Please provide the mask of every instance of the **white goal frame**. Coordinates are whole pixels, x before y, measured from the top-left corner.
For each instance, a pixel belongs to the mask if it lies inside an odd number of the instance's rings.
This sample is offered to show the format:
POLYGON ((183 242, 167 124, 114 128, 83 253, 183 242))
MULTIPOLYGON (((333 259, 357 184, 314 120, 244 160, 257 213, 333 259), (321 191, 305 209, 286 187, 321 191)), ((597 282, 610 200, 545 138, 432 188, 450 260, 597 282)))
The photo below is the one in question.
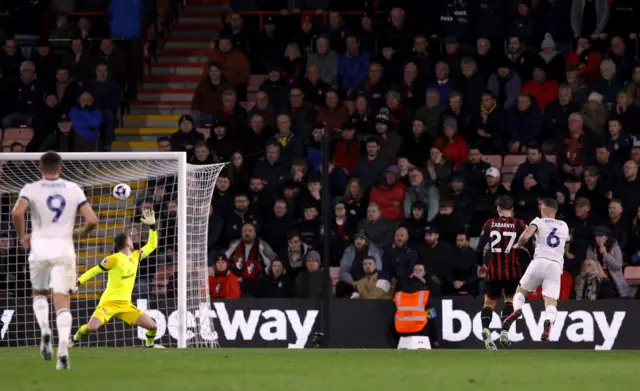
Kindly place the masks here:
MULTIPOLYGON (((178 324, 178 333, 177 348, 187 348, 187 200, 187 163, 186 152, 67 152, 58 152, 63 161, 68 160, 103 160, 107 161, 130 160, 174 160, 178 161, 177 174, 177 190, 178 196, 177 209, 177 222, 178 226, 177 239, 177 282, 178 298, 177 302, 178 324)), ((9 153, 0 153, 3 161, 37 161, 44 153, 9 153)))

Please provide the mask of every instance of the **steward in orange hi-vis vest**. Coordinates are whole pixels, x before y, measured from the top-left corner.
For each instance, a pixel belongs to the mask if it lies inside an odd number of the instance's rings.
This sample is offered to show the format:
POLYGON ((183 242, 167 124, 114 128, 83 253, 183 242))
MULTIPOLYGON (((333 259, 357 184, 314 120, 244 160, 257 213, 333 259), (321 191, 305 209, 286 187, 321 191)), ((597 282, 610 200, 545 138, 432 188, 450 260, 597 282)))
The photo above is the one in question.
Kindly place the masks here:
POLYGON ((424 329, 428 321, 428 313, 426 309, 430 293, 427 289, 412 293, 398 291, 394 298, 397 310, 395 316, 395 328, 398 333, 402 334, 417 333, 424 329))

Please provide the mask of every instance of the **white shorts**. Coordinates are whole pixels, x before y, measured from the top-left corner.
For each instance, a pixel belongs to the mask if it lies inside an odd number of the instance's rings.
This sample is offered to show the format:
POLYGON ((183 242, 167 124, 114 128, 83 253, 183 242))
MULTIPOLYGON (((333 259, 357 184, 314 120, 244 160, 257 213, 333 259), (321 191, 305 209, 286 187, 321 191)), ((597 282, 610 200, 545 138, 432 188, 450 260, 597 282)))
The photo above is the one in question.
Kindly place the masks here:
POLYGON ((563 266, 557 262, 542 258, 537 258, 531 262, 519 283, 520 287, 530 292, 534 291, 542 284, 542 295, 553 299, 558 300, 560 292, 560 284, 563 271, 563 266))
POLYGON ((56 259, 51 261, 29 261, 29 266, 32 288, 35 291, 47 291, 51 289, 53 293, 62 294, 70 294, 76 282, 76 258, 65 257, 56 259))

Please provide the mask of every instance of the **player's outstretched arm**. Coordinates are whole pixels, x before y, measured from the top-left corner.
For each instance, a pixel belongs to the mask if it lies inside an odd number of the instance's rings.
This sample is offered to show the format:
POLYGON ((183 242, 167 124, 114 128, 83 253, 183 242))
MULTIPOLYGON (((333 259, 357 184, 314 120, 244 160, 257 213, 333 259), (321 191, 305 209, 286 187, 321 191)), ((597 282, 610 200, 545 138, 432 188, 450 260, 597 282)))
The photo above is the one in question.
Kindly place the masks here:
POLYGON ((85 220, 85 224, 82 229, 80 229, 78 233, 80 237, 85 237, 96 227, 98 223, 98 219, 89 202, 84 202, 80 207, 80 211, 85 220))
POLYGON ((141 259, 151 254, 157 247, 158 241, 157 228, 155 216, 153 210, 143 210, 143 216, 141 220, 143 224, 149 225, 149 237, 147 242, 141 250, 141 259))
POLYGON ((104 259, 101 263, 95 266, 84 273, 78 278, 77 282, 77 286, 85 283, 104 271, 107 271, 116 265, 117 261, 115 257, 109 256, 104 259))

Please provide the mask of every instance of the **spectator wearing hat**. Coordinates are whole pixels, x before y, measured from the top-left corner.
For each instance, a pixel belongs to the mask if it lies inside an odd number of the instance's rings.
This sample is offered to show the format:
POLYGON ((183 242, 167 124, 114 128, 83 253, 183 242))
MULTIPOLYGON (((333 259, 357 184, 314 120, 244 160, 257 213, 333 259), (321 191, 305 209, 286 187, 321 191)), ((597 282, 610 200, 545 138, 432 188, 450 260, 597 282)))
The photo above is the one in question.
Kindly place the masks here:
POLYGON ((508 110, 516 104, 517 97, 520 91, 520 86, 522 85, 522 81, 520 77, 513 69, 513 64, 503 56, 498 62, 496 70, 489 78, 487 88, 495 97, 498 104, 506 110, 508 110))
POLYGON ((512 107, 508 112, 507 137, 503 140, 503 144, 507 149, 508 152, 515 154, 527 152, 527 145, 536 144, 540 142, 542 126, 542 115, 538 106, 532 103, 532 99, 528 94, 522 93, 518 96, 516 106, 512 107))
POLYGON ((381 145, 379 154, 386 162, 394 162, 397 160, 397 156, 402 144, 402 139, 400 135, 390 129, 391 122, 386 109, 382 109, 380 113, 376 116, 375 125, 376 132, 380 140, 381 145))
POLYGON ((576 195, 576 199, 574 203, 574 213, 566 221, 572 235, 565 258, 565 270, 569 271, 574 276, 580 273, 580 268, 583 261, 586 257, 586 252, 593 240, 594 221, 591 203, 588 198, 580 197, 576 195))
POLYGON ((214 114, 214 118, 225 122, 228 126, 229 136, 236 138, 246 128, 247 122, 247 110, 239 104, 239 94, 233 89, 227 89, 222 92, 222 108, 214 114))
POLYGON ((277 62, 272 62, 267 65, 267 79, 262 82, 259 89, 263 91, 268 95, 269 99, 276 107, 280 107, 286 103, 289 86, 289 82, 282 74, 281 66, 277 62))
POLYGON ((539 56, 542 60, 547 72, 547 78, 550 80, 554 80, 558 83, 563 82, 565 78, 566 66, 566 62, 564 57, 556 48, 556 44, 551 34, 546 33, 541 44, 541 51, 539 56))
POLYGON ((269 142, 280 145, 280 160, 285 166, 289 166, 295 158, 304 157, 304 149, 302 139, 300 138, 292 132, 292 124, 288 114, 279 114, 277 117, 277 132, 269 142))
MULTIPOLYGON (((322 225, 322 220, 320 219, 319 200, 312 199, 308 194, 307 197, 303 197, 300 201, 303 216, 302 220, 298 222, 297 229, 303 242, 314 248, 320 248, 322 225)), ((316 182, 309 183, 309 189, 313 186, 320 187, 320 184, 316 182)), ((308 190, 310 194, 312 189, 308 190)))
POLYGON ((425 105, 417 110, 414 120, 420 120, 425 126, 425 130, 432 140, 436 139, 440 133, 441 116, 444 111, 444 108, 440 106, 441 98, 439 92, 435 89, 427 89, 425 97, 425 105))
POLYGON ((259 289, 257 297, 262 298, 272 298, 276 299, 285 298, 290 298, 294 296, 294 286, 292 280, 286 271, 282 261, 278 259, 274 259, 271 263, 265 274, 260 276, 259 289))
POLYGON ((209 267, 209 275, 208 279, 209 295, 211 299, 239 299, 241 296, 240 284, 236 275, 231 272, 229 266, 229 261, 227 257, 224 253, 220 253, 217 257, 213 268, 209 267))
POLYGON ((364 272, 362 264, 365 258, 370 257, 375 260, 376 270, 382 270, 382 252, 375 244, 371 243, 369 239, 363 231, 359 231, 354 238, 353 244, 346 248, 340 261, 340 280, 336 285, 336 297, 349 297, 353 292, 355 281, 359 280, 364 276, 364 272))
POLYGON ((297 298, 318 299, 323 298, 326 290, 331 288, 331 280, 327 280, 322 269, 322 263, 320 255, 317 251, 313 250, 313 251, 308 252, 305 258, 305 269, 298 274, 295 280, 295 295, 297 298))
POLYGON ((423 237, 424 241, 419 250, 418 255, 418 264, 424 265, 429 274, 437 278, 437 281, 444 293, 453 291, 452 269, 452 265, 450 261, 453 256, 453 246, 441 240, 439 232, 437 227, 430 225, 425 230, 423 237))
POLYGON ((567 66, 574 65, 578 67, 578 76, 584 80, 585 84, 589 85, 592 82, 598 78, 599 70, 602 57, 599 51, 591 45, 589 38, 581 35, 577 37, 576 49, 570 53, 567 58, 567 66))
POLYGON ((393 292, 389 278, 385 272, 376 268, 376 260, 371 257, 365 257, 362 264, 364 273, 363 277, 355 282, 354 289, 350 299, 392 299, 393 292))
POLYGON ((600 77, 591 84, 591 90, 598 93, 603 96, 605 104, 615 104, 617 100, 617 94, 624 86, 622 80, 616 75, 616 65, 614 61, 606 59, 600 63, 600 77))
POLYGON ((57 128, 55 132, 50 134, 44 141, 40 149, 43 152, 53 150, 60 152, 88 152, 95 151, 95 144, 87 141, 75 132, 71 120, 67 114, 63 113, 59 117, 57 121, 57 128))
POLYGON ((443 129, 443 136, 441 136, 436 140, 435 145, 441 149, 443 154, 446 159, 452 162, 455 168, 458 168, 461 164, 467 160, 468 147, 464 139, 458 135, 458 123, 456 119, 451 117, 444 118, 443 129))
POLYGON ((325 36, 320 36, 316 41, 316 52, 308 56, 308 64, 313 64, 317 66, 318 74, 319 79, 326 83, 334 88, 338 86, 339 57, 330 47, 329 39, 325 36))
POLYGON ((357 121, 354 117, 344 122, 341 128, 340 138, 336 144, 335 150, 332 161, 336 167, 344 170, 348 173, 354 173, 360 155, 361 145, 359 141, 355 138, 357 121))
POLYGON ((540 59, 533 65, 533 79, 530 81, 524 84, 521 91, 529 95, 535 99, 541 112, 544 112, 546 105, 556 99, 558 95, 558 83, 554 80, 548 80, 547 77, 546 64, 540 59))
POLYGON ((345 249, 352 243, 355 232, 357 220, 355 216, 348 214, 347 203, 343 197, 337 197, 333 199, 334 214, 331 222, 331 226, 329 234, 329 238, 331 245, 331 266, 339 266, 340 259, 345 249))
POLYGON ((507 59, 511 64, 514 71, 520 76, 523 81, 529 81, 531 78, 533 62, 536 58, 535 54, 531 53, 522 42, 520 36, 516 35, 513 35, 508 37, 505 53, 507 59))
MULTIPOLYGON (((222 73, 227 77, 229 81, 233 86, 241 100, 246 94, 246 89, 251 73, 248 60, 245 54, 233 48, 232 41, 226 36, 221 36, 217 45, 208 61, 220 64, 222 73)), ((208 73, 209 69, 208 64, 203 71, 203 77, 208 73)))
POLYGON ((187 151, 188 157, 190 159, 193 152, 193 148, 197 142, 204 141, 204 136, 194 129, 193 118, 189 115, 182 115, 179 120, 179 129, 171 135, 171 143, 173 151, 187 151))
POLYGON ((482 191, 477 191, 474 200, 474 206, 471 217, 470 226, 468 230, 469 236, 474 237, 478 237, 484 223, 490 218, 497 216, 496 205, 497 198, 503 195, 509 195, 509 193, 501 182, 501 174, 499 169, 495 167, 489 167, 484 174, 483 186, 479 187, 482 191))
POLYGON ((443 61, 439 61, 435 66, 435 81, 427 86, 428 89, 433 89, 438 91, 440 98, 440 106, 443 108, 448 106, 449 95, 453 89, 453 83, 449 76, 450 72, 449 65, 443 61))
POLYGON ((367 191, 376 184, 379 183, 386 171, 388 164, 386 160, 380 156, 380 139, 373 137, 366 140, 366 156, 361 156, 352 175, 360 179, 361 186, 367 191))
POLYGON ((609 228, 605 226, 596 226, 593 231, 595 242, 587 250, 586 257, 597 261, 604 271, 613 282, 617 296, 624 298, 628 296, 628 285, 623 275, 623 257, 621 249, 616 240, 611 237, 609 228))
POLYGON ((325 95, 325 106, 318 107, 317 117, 315 122, 323 124, 330 133, 333 139, 337 139, 339 134, 338 132, 341 126, 349 117, 349 111, 345 105, 340 102, 339 93, 335 90, 328 90, 325 95))
POLYGON ((355 34, 349 33, 344 38, 347 49, 344 55, 341 55, 339 59, 339 77, 341 90, 346 92, 346 96, 350 96, 361 84, 367 77, 371 59, 369 53, 363 52, 359 48, 359 40, 355 34))
POLYGON ((227 77, 222 72, 221 65, 214 62, 210 62, 207 69, 207 73, 198 84, 191 102, 191 109, 194 115, 197 119, 198 126, 201 126, 212 121, 215 113, 222 109, 222 92, 232 87, 232 85, 227 77))
POLYGON ((398 166, 394 165, 388 167, 384 180, 379 184, 373 187, 371 191, 370 198, 371 202, 379 205, 382 216, 394 222, 399 222, 404 218, 403 205, 406 189, 405 185, 400 180, 400 170, 398 166))

